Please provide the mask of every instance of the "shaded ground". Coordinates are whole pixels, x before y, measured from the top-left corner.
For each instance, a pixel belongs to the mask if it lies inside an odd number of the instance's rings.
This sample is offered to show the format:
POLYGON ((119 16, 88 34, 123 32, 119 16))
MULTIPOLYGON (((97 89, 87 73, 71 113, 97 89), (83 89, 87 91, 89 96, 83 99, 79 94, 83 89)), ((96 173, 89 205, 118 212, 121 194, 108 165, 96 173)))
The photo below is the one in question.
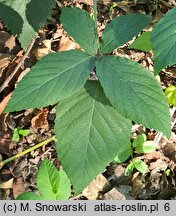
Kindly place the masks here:
MULTIPOLYGON (((148 140, 154 140, 159 143, 157 151, 148 154, 135 156, 144 160, 149 167, 149 172, 143 175, 135 170, 129 177, 124 176, 124 170, 129 161, 120 165, 112 163, 105 169, 104 173, 100 174, 77 198, 73 195, 70 199, 116 199, 120 200, 129 199, 176 199, 176 188, 175 184, 176 178, 176 128, 173 123, 172 136, 169 140, 154 131, 149 130, 139 125, 133 125, 132 140, 139 134, 145 133, 148 140), (166 170, 170 170, 169 176, 166 170), (159 139, 155 139, 158 135, 159 139)), ((41 109, 34 109, 0 115, 0 156, 5 159, 26 149, 52 136, 52 131, 54 124, 55 114, 55 110, 52 106, 41 109), (13 129, 19 127, 30 130, 30 134, 24 138, 22 136, 19 142, 12 142, 13 129)), ((63 6, 72 5, 83 8, 92 14, 92 9, 90 5, 93 1, 79 1, 59 1, 53 14, 53 18, 49 20, 45 28, 41 30, 39 36, 30 52, 29 56, 20 67, 13 78, 0 93, 1 102, 0 103, 0 111, 2 111, 12 92, 17 82, 29 71, 31 66, 35 64, 38 59, 52 51, 60 51, 72 49, 79 49, 79 47, 63 30, 59 22, 60 8, 63 6)), ((37 191, 36 184, 36 174, 40 165, 42 160, 47 157, 59 168, 60 166, 54 147, 54 142, 40 149, 34 151, 15 161, 9 163, 0 170, 0 199, 14 199, 21 193, 25 191, 37 191)), ((114 17, 133 12, 140 12, 152 15, 156 15, 156 6, 154 2, 149 0, 133 1, 112 2, 108 0, 98 2, 98 16, 99 34, 101 34, 107 22, 114 17)), ((6 29, 2 21, 0 21, 0 85, 6 82, 11 73, 19 63, 24 54, 15 38, 6 29)), ((141 52, 127 49, 129 43, 123 47, 114 51, 114 54, 127 57, 143 65, 153 72, 152 52, 141 52)), ((161 82, 163 89, 170 85, 176 85, 176 79, 175 66, 162 71, 160 74, 161 82)), ((161 0, 158 12, 158 17, 164 14, 175 5, 175 1, 165 1, 161 0)), ((172 120, 174 122, 176 118, 176 114, 171 106, 171 111, 173 115, 172 120)))

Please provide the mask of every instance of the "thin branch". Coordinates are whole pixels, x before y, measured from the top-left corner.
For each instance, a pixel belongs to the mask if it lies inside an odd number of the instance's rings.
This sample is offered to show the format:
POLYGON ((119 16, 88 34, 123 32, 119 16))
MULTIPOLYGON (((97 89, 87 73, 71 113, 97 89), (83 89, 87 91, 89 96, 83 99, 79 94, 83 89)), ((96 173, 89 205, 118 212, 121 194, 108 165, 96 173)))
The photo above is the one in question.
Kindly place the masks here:
POLYGON ((7 163, 20 157, 36 149, 38 149, 38 148, 48 144, 52 141, 56 141, 56 140, 55 136, 52 136, 52 137, 40 143, 35 145, 24 151, 11 157, 4 160, 0 162, 0 169, 7 163))
POLYGON ((28 56, 36 40, 37 36, 32 40, 32 41, 23 57, 21 59, 13 71, 10 75, 0 87, 0 93, 6 88, 15 75, 22 65, 25 60, 28 56))

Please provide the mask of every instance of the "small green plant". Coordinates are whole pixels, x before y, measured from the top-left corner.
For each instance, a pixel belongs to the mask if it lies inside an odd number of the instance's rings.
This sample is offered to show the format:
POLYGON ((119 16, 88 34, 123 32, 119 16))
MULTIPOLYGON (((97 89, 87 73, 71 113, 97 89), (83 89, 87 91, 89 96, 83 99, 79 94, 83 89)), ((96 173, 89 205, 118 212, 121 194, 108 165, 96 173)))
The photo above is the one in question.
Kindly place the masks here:
POLYGON ((120 154, 120 151, 119 154, 114 158, 114 162, 121 163, 125 161, 131 156, 133 157, 133 153, 142 154, 151 152, 156 150, 157 146, 155 142, 153 141, 149 141, 145 140, 147 139, 145 134, 141 134, 136 137, 136 139, 131 143, 130 141, 129 144, 125 146, 127 147, 125 149, 123 148, 120 154))
POLYGON ((142 135, 138 135, 136 139, 133 142, 132 147, 134 148, 134 152, 138 154, 150 153, 151 152, 156 150, 157 146, 155 142, 153 141, 147 141, 147 138, 145 134, 140 134, 142 135))
POLYGON ((171 172, 171 170, 169 169, 167 169, 165 170, 166 176, 170 176, 171 172))
POLYGON ((26 129, 21 129, 20 127, 16 127, 18 128, 15 128, 13 132, 12 141, 18 142, 20 139, 20 135, 24 137, 28 135, 30 131, 26 129))
MULTIPOLYGON (((138 135, 136 139, 133 141, 132 145, 131 145, 134 152, 138 154, 151 153, 149 152, 155 151, 157 147, 156 143, 153 142, 155 141, 146 141, 146 135, 144 134, 140 134, 142 135, 138 135)), ((141 160, 137 158, 135 158, 131 160, 129 165, 126 167, 125 171, 125 175, 129 175, 134 169, 135 167, 140 173, 144 173, 148 171, 148 166, 141 160)))
POLYGON ((136 158, 131 160, 129 165, 126 167, 124 175, 127 176, 135 169, 137 169, 139 172, 144 174, 145 173, 148 171, 148 166, 141 160, 136 158))
MULTIPOLYGON (((82 191, 93 179, 99 173, 113 160, 116 155, 120 155, 128 149, 131 133, 131 121, 142 124, 146 127, 161 131, 169 138, 171 133, 169 107, 161 87, 159 83, 153 75, 146 69, 137 63, 126 58, 122 58, 111 54, 113 50, 123 45, 130 40, 149 24, 151 17, 141 14, 130 14, 118 17, 114 19, 105 27, 101 39, 98 38, 97 22, 96 0, 94 0, 94 16, 92 17, 84 10, 77 8, 67 7, 62 9, 60 21, 65 31, 81 46, 82 50, 73 50, 49 54, 41 59, 37 63, 25 77, 19 82, 5 111, 8 112, 31 108, 38 108, 50 105, 56 104, 55 134, 57 139, 56 150, 63 167, 70 179, 76 193, 82 191), (97 80, 88 80, 92 71, 96 72, 97 80)), ((162 51, 158 49, 158 45, 154 44, 156 67, 157 72, 166 65, 158 65, 156 56, 162 51)), ((158 28, 155 28, 151 41, 157 36, 158 28)), ((30 16, 25 15, 26 19, 29 21, 30 16)), ((35 26, 35 20, 31 26, 35 26)), ((166 24, 161 22, 161 26, 166 24)))
POLYGON ((52 163, 47 159, 45 159, 42 163, 39 169, 37 177, 37 187, 38 185, 39 194, 38 194, 31 192, 25 192, 17 197, 17 200, 68 200, 71 192, 70 186, 71 188, 70 182, 66 174, 62 168, 59 172, 52 163))
POLYGON ((117 6, 115 2, 113 2, 109 7, 109 11, 112 12, 116 6, 117 6))
POLYGON ((134 153, 140 154, 149 153, 156 150, 157 146, 154 142, 155 141, 147 141, 146 139, 146 135, 144 134, 140 134, 142 135, 138 135, 134 141, 132 143, 130 142, 127 148, 123 150, 123 152, 115 157, 114 162, 119 163, 121 163, 125 161, 131 156, 133 159, 131 160, 129 164, 126 168, 125 171, 125 175, 129 175, 134 169, 135 167, 139 172, 144 173, 148 170, 148 169, 147 165, 141 160, 137 158, 133 158, 133 156, 134 153))
POLYGON ((168 87, 167 87, 165 91, 165 93, 167 100, 169 104, 174 106, 175 108, 176 106, 176 87, 172 85, 168 87))

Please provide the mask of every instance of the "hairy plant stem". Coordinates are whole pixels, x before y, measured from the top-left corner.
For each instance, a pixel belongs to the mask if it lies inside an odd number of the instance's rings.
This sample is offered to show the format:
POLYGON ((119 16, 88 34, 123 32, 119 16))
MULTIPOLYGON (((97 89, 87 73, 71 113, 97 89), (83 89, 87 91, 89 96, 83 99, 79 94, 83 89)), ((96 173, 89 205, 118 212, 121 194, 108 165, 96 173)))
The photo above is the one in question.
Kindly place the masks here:
POLYGON ((0 169, 7 163, 20 157, 38 148, 48 144, 52 141, 56 141, 56 140, 55 136, 52 136, 52 137, 40 143, 35 145, 36 146, 33 146, 26 150, 18 154, 4 160, 0 162, 0 169))

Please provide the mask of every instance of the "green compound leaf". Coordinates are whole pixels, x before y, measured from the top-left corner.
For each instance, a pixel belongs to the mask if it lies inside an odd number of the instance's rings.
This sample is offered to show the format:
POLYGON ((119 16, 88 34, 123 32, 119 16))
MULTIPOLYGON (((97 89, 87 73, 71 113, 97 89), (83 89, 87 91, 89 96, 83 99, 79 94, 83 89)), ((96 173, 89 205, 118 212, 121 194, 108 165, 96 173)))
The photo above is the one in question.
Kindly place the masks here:
POLYGON ((152 128, 162 132, 169 138, 171 133, 170 122, 170 118, 169 107, 167 103, 166 99, 159 83, 152 75, 150 72, 137 63, 124 58, 122 58, 115 56, 107 56, 99 58, 96 64, 97 71, 97 75, 101 83, 103 88, 106 95, 110 100, 112 104, 117 110, 120 114, 138 123, 143 125, 148 128, 152 128))
POLYGON ((129 49, 135 49, 143 51, 148 51, 152 50, 152 44, 150 40, 151 36, 151 32, 145 32, 139 36, 128 48, 129 49))
POLYGON ((43 197, 32 192, 25 192, 23 193, 16 198, 16 200, 43 200, 43 197))
POLYGON ((98 36, 95 28, 95 24, 93 19, 94 18, 90 17, 89 13, 84 10, 77 8, 66 7, 62 9, 61 18, 61 22, 65 31, 72 37, 73 37, 76 42, 87 52, 92 55, 96 54, 98 49, 98 36))
POLYGON ((8 29, 12 31, 12 34, 17 35, 18 38, 23 48, 26 50, 28 46, 32 39, 36 36, 39 29, 40 28, 44 25, 47 19, 48 18, 49 18, 53 8, 55 4, 55 0, 17 0, 0 0, 0 16, 4 21, 8 29))
POLYGON ((151 40, 153 45, 154 55, 154 63, 155 61, 154 67, 155 71, 155 75, 157 75, 160 70, 168 66, 172 66, 172 65, 176 64, 176 21, 175 23, 176 17, 176 7, 173 8, 173 9, 168 12, 165 16, 161 18, 157 24, 154 27, 152 34, 151 40))
POLYGON ((20 82, 14 92, 12 98, 6 108, 4 112, 16 111, 24 109, 42 107, 49 105, 55 104, 60 100, 65 98, 73 92, 85 84, 90 72, 94 69, 94 58, 83 52, 76 50, 67 51, 58 53, 53 53, 46 56, 39 61, 37 63, 31 70, 20 82))
POLYGON ((125 43, 129 41, 135 36, 145 27, 148 25, 151 19, 151 17, 145 15, 139 14, 130 14, 128 15, 120 16, 112 20, 105 28, 102 35, 102 41, 100 47, 100 53, 108 53, 112 51, 125 43))
POLYGON ((174 86, 170 86, 166 88, 165 93, 168 103, 168 104, 172 105, 176 107, 176 87, 174 86))
POLYGON ((45 159, 45 160, 42 164, 38 173, 37 181, 37 185, 40 193, 45 200, 66 200, 69 198, 70 194, 70 182, 66 174, 63 170, 58 171, 55 167, 49 160, 45 159))
POLYGON ((55 131, 57 138, 56 150, 60 161, 72 183, 74 187, 75 192, 78 193, 84 189, 108 164, 110 162, 115 158, 121 148, 125 148, 129 142, 131 131, 131 122, 123 117, 114 109, 110 105, 97 81, 88 81, 85 86, 86 87, 79 90, 66 99, 60 102, 57 107, 57 116, 55 122, 55 131))

